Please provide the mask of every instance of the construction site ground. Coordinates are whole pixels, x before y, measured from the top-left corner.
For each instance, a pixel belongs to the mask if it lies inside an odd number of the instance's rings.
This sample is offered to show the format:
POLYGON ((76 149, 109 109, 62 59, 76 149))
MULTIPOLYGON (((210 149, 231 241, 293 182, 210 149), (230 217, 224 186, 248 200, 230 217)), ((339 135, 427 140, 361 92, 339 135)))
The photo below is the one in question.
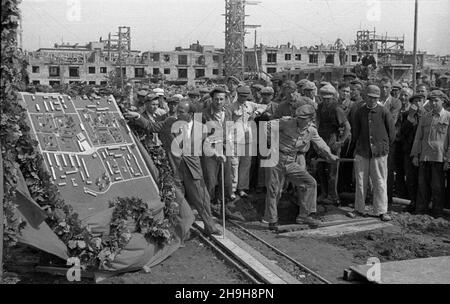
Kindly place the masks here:
MULTIPOLYGON (((264 193, 248 199, 235 201, 230 207, 234 211, 239 211, 247 221, 239 223, 256 235, 327 279, 333 283, 347 283, 343 279, 343 271, 350 266, 366 264, 368 257, 376 257, 382 262, 450 255, 450 218, 436 218, 426 215, 413 215, 402 211, 405 206, 394 206, 392 213, 393 221, 384 228, 335 236, 297 236, 271 231, 260 222, 264 208, 264 193)), ((124 274, 105 279, 101 283, 116 283, 135 284, 144 283, 155 284, 159 283, 164 284, 178 283, 183 284, 208 284, 212 283, 223 284, 246 284, 251 282, 192 233, 192 238, 185 242, 185 246, 177 250, 174 254, 147 273, 142 271, 124 274)), ((227 228, 237 236, 303 283, 320 283, 315 278, 302 272, 269 248, 233 225, 228 224, 227 228)), ((37 273, 25 273, 10 277, 11 283, 69 283, 64 277, 37 273)), ((280 224, 294 224, 298 208, 286 194, 281 200, 279 206, 280 224)), ((346 213, 332 205, 318 205, 318 213, 324 222, 345 219, 346 213)), ((92 279, 85 279, 80 283, 95 283, 92 279)))

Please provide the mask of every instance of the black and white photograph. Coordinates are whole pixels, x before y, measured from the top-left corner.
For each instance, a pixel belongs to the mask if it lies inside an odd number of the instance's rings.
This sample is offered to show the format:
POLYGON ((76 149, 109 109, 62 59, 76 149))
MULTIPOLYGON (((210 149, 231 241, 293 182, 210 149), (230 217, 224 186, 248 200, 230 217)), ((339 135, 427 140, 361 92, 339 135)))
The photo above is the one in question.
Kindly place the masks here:
POLYGON ((170 303, 284 303, 296 295, 299 285, 339 285, 450 284, 450 0, 2 0, 1 20, 0 181, 0 286, 37 285, 78 288, 88 285, 161 285, 148 288, 170 303))

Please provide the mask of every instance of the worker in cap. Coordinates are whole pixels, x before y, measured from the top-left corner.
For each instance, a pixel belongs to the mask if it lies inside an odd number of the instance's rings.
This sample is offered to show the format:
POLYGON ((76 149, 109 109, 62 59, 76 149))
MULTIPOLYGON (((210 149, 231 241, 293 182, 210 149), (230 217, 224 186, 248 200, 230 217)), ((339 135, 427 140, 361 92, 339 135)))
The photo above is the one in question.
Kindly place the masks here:
POLYGON ((312 82, 311 81, 307 81, 303 86, 303 95, 311 99, 315 105, 316 109, 319 102, 319 98, 317 98, 316 93, 317 93, 317 89, 316 85, 312 82))
POLYGON ((297 95, 301 96, 300 95, 300 94, 297 90, 297 86, 295 82, 291 80, 289 80, 285 82, 282 87, 282 93, 281 93, 283 97, 281 101, 282 102, 293 102, 293 98, 297 95))
POLYGON ((229 93, 230 104, 235 103, 237 100, 237 94, 236 90, 240 85, 241 87, 241 81, 237 78, 233 76, 229 76, 227 79, 227 86, 229 93))
POLYGON ((418 191, 415 212, 419 214, 425 214, 429 213, 436 218, 443 216, 443 209, 446 203, 445 192, 445 171, 450 170, 450 112, 446 111, 444 106, 448 98, 441 90, 432 90, 429 95, 429 102, 431 111, 424 114, 419 121, 412 149, 410 155, 413 156, 413 165, 419 168, 418 187, 418 191), (432 202, 432 207, 429 211, 429 203, 432 202))
POLYGON ((402 102, 402 106, 396 126, 396 137, 395 148, 397 161, 396 164, 396 185, 396 190, 410 198, 411 202, 407 207, 406 211, 411 213, 415 212, 418 183, 418 169, 413 164, 410 154, 417 129, 418 123, 425 112, 423 108, 424 95, 413 95, 412 89, 408 88, 403 88, 400 92, 399 98, 402 102))
POLYGON ((297 88, 298 92, 302 95, 304 94, 303 90, 303 86, 310 80, 307 79, 302 79, 295 84, 297 84, 297 88))
POLYGON ((261 90, 261 94, 262 98, 261 104, 266 105, 266 108, 264 113, 262 113, 262 117, 260 117, 259 121, 265 121, 270 120, 273 116, 278 106, 278 103, 274 102, 273 99, 274 95, 274 91, 272 87, 265 87, 261 90))
MULTIPOLYGON (((350 136, 350 125, 346 114, 336 98, 336 89, 331 85, 324 85, 319 91, 322 102, 318 105, 317 114, 317 120, 319 123, 319 127, 318 132, 321 137, 327 144, 330 148, 333 154, 340 155, 342 146, 350 136)), ((335 185, 337 176, 337 165, 323 162, 320 162, 317 167, 321 190, 320 200, 330 202, 336 205, 340 205, 339 197, 335 185)))
POLYGON ((135 104, 136 108, 140 109, 144 104, 145 102, 146 96, 150 93, 146 90, 140 89, 137 93, 136 103, 135 104))
POLYGON ((252 84, 251 87, 253 98, 254 102, 259 103, 261 103, 262 96, 261 95, 261 91, 264 87, 263 85, 256 83, 257 84, 252 84))
POLYGON ((380 88, 375 85, 369 85, 366 90, 365 105, 358 107, 354 120, 354 127, 352 139, 356 146, 354 163, 356 180, 355 185, 355 211, 352 216, 360 215, 366 216, 365 206, 366 194, 369 189, 369 177, 372 183, 373 195, 373 216, 378 216, 383 221, 388 221, 392 219, 388 214, 388 197, 387 193, 388 165, 388 158, 389 150, 395 139, 395 124, 390 111, 379 102, 381 94, 380 88))
POLYGON ((400 90, 402 89, 402 85, 400 83, 396 82, 395 81, 392 85, 392 88, 390 94, 395 98, 399 98, 400 90))
POLYGON ((312 99, 306 96, 313 95, 307 93, 308 91, 306 90, 308 83, 304 85, 304 90, 305 96, 302 96, 292 88, 290 92, 293 92, 287 96, 290 97, 283 100, 276 109, 273 118, 280 118, 286 116, 293 116, 297 108, 305 104, 309 104, 316 108, 316 105, 312 99))
POLYGON ((202 165, 204 178, 211 200, 211 208, 213 212, 218 215, 222 215, 222 203, 225 203, 225 214, 226 218, 234 220, 245 221, 245 218, 238 212, 232 212, 229 207, 229 203, 233 201, 236 197, 232 191, 231 155, 232 153, 229 149, 228 143, 232 141, 232 138, 227 130, 227 122, 232 121, 232 113, 227 104, 227 97, 228 91, 225 87, 219 86, 215 86, 210 92, 211 101, 206 105, 202 112, 203 123, 208 126, 208 132, 206 138, 203 143, 203 150, 202 165), (222 175, 223 179, 225 202, 222 202, 222 187, 218 186, 222 184, 222 175), (219 188, 218 195, 216 195, 216 185, 219 188), (224 173, 221 173, 223 167, 224 173))
POLYGON ((176 117, 170 117, 161 122, 153 122, 144 118, 143 116, 135 112, 128 112, 123 115, 148 134, 158 133, 163 140, 163 146, 166 152, 175 182, 180 183, 184 190, 186 199, 191 206, 194 206, 204 223, 205 231, 208 235, 215 234, 221 235, 220 231, 215 226, 210 207, 210 198, 203 179, 203 175, 200 157, 195 155, 196 142, 201 145, 202 133, 196 134, 196 125, 197 121, 194 121, 194 112, 190 100, 183 100, 178 104, 176 112, 176 117), (173 130, 180 130, 181 134, 174 133, 173 130), (191 133, 182 134, 190 129, 191 133), (195 147, 190 150, 189 147, 195 147))
POLYGON ((326 99, 333 98, 336 96, 336 89, 330 84, 329 84, 320 88, 319 92, 322 98, 328 98, 326 99))
POLYGON ((184 98, 179 98, 179 96, 176 96, 177 94, 173 96, 169 98, 168 98, 167 102, 169 110, 167 114, 166 113, 166 118, 170 116, 175 116, 176 112, 176 108, 178 105, 184 98))
POLYGON ((250 122, 252 121, 264 111, 265 106, 247 100, 252 93, 250 88, 247 86, 241 86, 236 89, 237 95, 237 101, 231 104, 230 108, 232 112, 232 119, 235 124, 237 135, 234 139, 234 144, 236 145, 237 149, 231 159, 232 163, 232 186, 233 192, 237 192, 240 197, 248 197, 250 171, 251 157, 257 151, 252 151, 253 147, 251 145, 256 138, 257 134, 253 134, 250 122))
POLYGON ((169 110, 166 100, 165 93, 164 89, 160 88, 154 88, 153 90, 153 94, 157 95, 159 100, 159 107, 165 111, 166 112, 170 111, 169 110))
MULTIPOLYGON (((145 101, 140 114, 147 120, 154 122, 158 122, 159 121, 164 120, 166 112, 159 108, 159 103, 158 96, 154 94, 149 94, 145 97, 145 101)), ((150 134, 144 135, 139 134, 140 139, 144 144, 147 147, 162 146, 157 133, 150 134)))
POLYGON ((279 126, 279 141, 277 146, 272 143, 271 151, 278 151, 278 160, 274 166, 268 166, 266 169, 267 188, 265 206, 265 211, 263 221, 269 223, 269 229, 275 229, 278 224, 278 219, 277 206, 281 196, 285 179, 289 180, 294 186, 302 188, 299 210, 296 222, 300 224, 313 224, 317 225, 321 222, 315 218, 316 209, 317 187, 316 181, 308 172, 306 168, 305 155, 308 151, 311 143, 315 146, 316 151, 331 161, 336 161, 339 157, 332 154, 329 148, 319 135, 313 121, 315 110, 313 106, 307 104, 299 107, 295 110, 295 114, 293 118, 285 118, 271 121, 271 123, 278 122, 279 126))

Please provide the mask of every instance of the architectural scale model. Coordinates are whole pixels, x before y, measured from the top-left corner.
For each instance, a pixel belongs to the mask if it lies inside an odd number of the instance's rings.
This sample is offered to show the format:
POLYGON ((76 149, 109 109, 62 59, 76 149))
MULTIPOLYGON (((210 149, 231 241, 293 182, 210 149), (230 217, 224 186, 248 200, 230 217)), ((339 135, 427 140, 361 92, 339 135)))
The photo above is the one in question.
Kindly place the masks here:
POLYGON ((113 96, 89 98, 86 96, 73 98, 69 96, 51 93, 21 93, 23 105, 27 111, 28 123, 43 155, 46 167, 51 176, 52 181, 56 184, 63 198, 83 217, 108 208, 108 201, 118 197, 137 197, 149 202, 159 199, 157 187, 145 164, 133 138, 132 134, 119 109, 113 96))

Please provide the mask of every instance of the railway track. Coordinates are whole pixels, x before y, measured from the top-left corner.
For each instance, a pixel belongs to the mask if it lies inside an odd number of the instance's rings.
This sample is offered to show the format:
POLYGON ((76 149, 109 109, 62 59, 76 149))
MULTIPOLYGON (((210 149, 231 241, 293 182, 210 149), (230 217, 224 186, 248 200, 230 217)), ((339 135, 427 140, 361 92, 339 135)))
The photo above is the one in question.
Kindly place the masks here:
POLYGON ((331 282, 299 261, 293 258, 286 253, 267 242, 243 226, 233 221, 226 221, 227 227, 226 234, 226 238, 219 236, 208 237, 204 235, 203 230, 199 222, 194 223, 193 229, 203 242, 210 246, 216 252, 246 277, 251 283, 258 284, 264 283, 269 284, 331 284, 331 282), (240 254, 229 248, 234 246, 240 247, 245 250, 248 254, 247 258, 238 257, 240 254), (262 247, 273 253, 264 255, 257 250, 262 247), (232 243, 227 245, 223 240, 230 238, 232 243), (256 263, 248 260, 255 256, 256 263), (259 261, 264 265, 262 267, 258 262, 259 261), (269 268, 261 270, 264 267, 269 268))

